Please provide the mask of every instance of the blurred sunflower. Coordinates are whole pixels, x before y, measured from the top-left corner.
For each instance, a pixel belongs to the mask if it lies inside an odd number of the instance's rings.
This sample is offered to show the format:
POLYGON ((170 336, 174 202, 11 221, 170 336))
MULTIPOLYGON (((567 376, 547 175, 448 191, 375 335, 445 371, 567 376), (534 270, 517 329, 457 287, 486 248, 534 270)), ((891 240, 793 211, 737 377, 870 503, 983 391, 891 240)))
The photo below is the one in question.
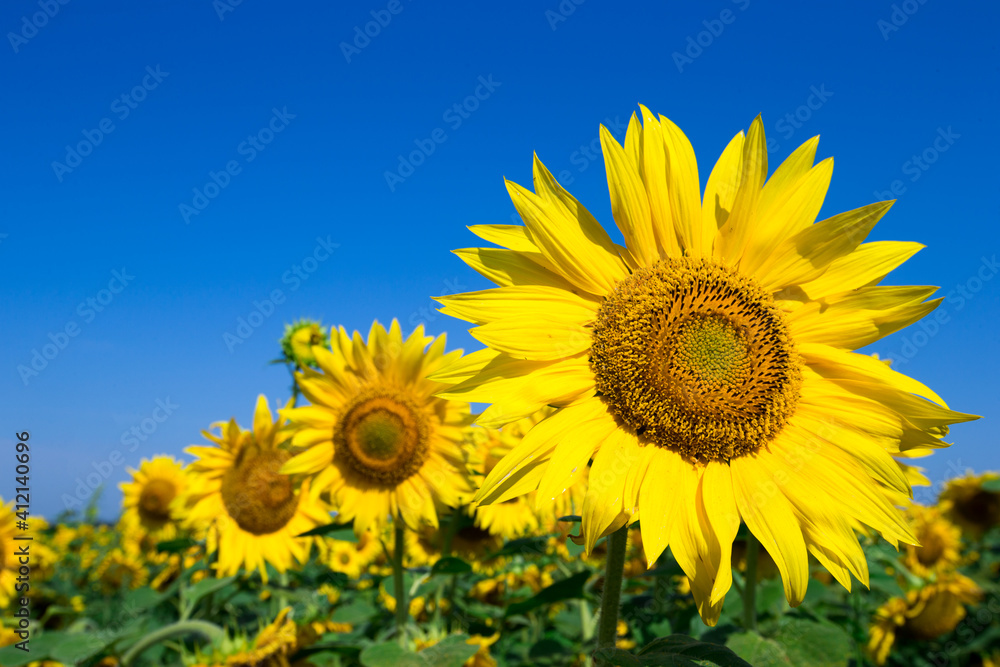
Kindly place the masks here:
MULTIPOLYGON (((526 495, 510 499, 506 502, 489 505, 480 505, 473 503, 468 506, 468 511, 474 518, 476 526, 492 534, 501 536, 508 539, 518 538, 535 531, 539 528, 539 522, 530 497, 526 495)), ((472 444, 469 467, 476 480, 481 481, 504 456, 512 450, 520 438, 509 433, 510 426, 502 432, 496 429, 472 426, 468 431, 472 444)))
POLYGON ((878 666, 884 664, 897 637, 901 635, 921 641, 934 639, 954 630, 966 615, 965 605, 975 603, 981 599, 982 591, 974 581, 956 572, 950 572, 919 589, 909 591, 906 598, 892 597, 876 611, 874 622, 869 630, 868 650, 878 666))
POLYGON ((437 505, 458 506, 473 495, 465 469, 466 457, 462 433, 471 420, 467 404, 433 397, 442 385, 425 379, 428 374, 459 359, 462 351, 444 352, 445 338, 425 336, 421 325, 404 342, 398 321, 393 320, 388 333, 379 322, 373 323, 366 343, 356 331, 352 339, 343 327, 331 339, 331 349, 312 347, 320 372, 307 368, 296 376, 296 382, 312 405, 281 411, 293 427, 292 447, 303 451, 283 465, 281 473, 313 475, 313 495, 329 491, 340 521, 352 521, 358 535, 370 529, 378 531, 387 524, 390 515, 414 530, 423 522, 438 526, 437 505))
POLYGON ((316 365, 316 360, 311 348, 316 345, 325 346, 329 344, 329 331, 319 323, 311 320, 303 319, 286 326, 284 334, 280 342, 285 360, 294 363, 300 368, 316 365))
POLYGON ((235 420, 215 425, 221 429, 218 435, 204 430, 203 435, 217 446, 191 446, 184 451, 197 457, 188 467, 188 487, 174 502, 187 527, 207 530, 206 550, 210 554, 218 552, 218 562, 214 565, 221 576, 235 574, 242 568, 259 571, 264 582, 268 580, 267 563, 284 573, 296 560, 303 564, 308 558, 314 538, 298 536, 330 520, 329 508, 309 491, 307 479, 297 492, 291 477, 279 470, 289 457, 289 452, 279 448, 280 423, 274 423, 266 398, 262 395, 257 399, 252 431, 241 430, 235 420))
POLYGON ((261 629, 252 641, 244 635, 228 636, 212 646, 207 653, 198 652, 193 656, 186 657, 184 664, 190 667, 290 667, 289 656, 293 654, 296 648, 297 630, 295 623, 287 617, 292 608, 286 607, 279 612, 274 621, 261 629))
POLYGON ((936 288, 877 286, 890 271, 921 249, 916 243, 880 242, 859 245, 891 203, 872 204, 814 224, 832 175, 832 159, 813 166, 817 138, 804 143, 768 178, 766 141, 760 117, 728 144, 701 193, 694 150, 677 125, 642 108, 643 124, 633 114, 623 148, 603 126, 600 130, 614 218, 626 244, 618 247, 592 215, 558 184, 536 156, 533 192, 508 181, 507 188, 526 226, 480 225, 470 229, 485 240, 503 246, 455 251, 499 288, 438 298, 444 312, 478 325, 470 333, 487 346, 446 371, 456 385, 441 395, 451 399, 493 403, 477 421, 495 427, 550 405, 559 409, 536 426, 490 473, 475 499, 486 505, 537 489, 539 504, 550 503, 578 480, 593 457, 581 517, 587 550, 606 534, 640 518, 647 560, 652 563, 668 546, 689 578, 703 620, 714 625, 731 582, 730 552, 741 518, 774 558, 792 606, 802 601, 807 585, 810 552, 847 588, 853 575, 867 584, 867 566, 851 522, 869 525, 892 543, 914 540, 899 511, 881 491, 884 486, 910 495, 910 487, 891 454, 916 446, 939 447, 949 424, 975 418, 949 409, 935 392, 867 355, 852 352, 914 322, 933 310, 941 300, 926 301, 936 288))
POLYGON ((105 553, 91 573, 89 578, 104 595, 111 595, 123 590, 129 590, 138 588, 146 584, 149 578, 149 573, 139 554, 132 550, 115 547, 105 553))
POLYGON ((14 555, 17 550, 14 539, 16 532, 15 515, 12 508, 14 504, 10 503, 4 504, 0 498, 0 608, 7 608, 15 593, 16 578, 19 565, 14 555))
POLYGON ((153 543, 173 539, 177 534, 176 517, 171 507, 175 498, 183 492, 186 482, 182 464, 171 456, 164 455, 141 461, 139 469, 127 469, 133 480, 118 484, 123 493, 123 510, 121 520, 124 526, 137 526, 153 543))
POLYGON ((908 570, 917 576, 926 578, 935 572, 941 572, 953 569, 961 562, 961 532, 959 528, 944 517, 940 508, 911 505, 907 511, 907 518, 910 520, 913 532, 919 542, 919 546, 907 544, 903 561, 908 570))
POLYGON ((350 579, 358 579, 371 562, 362 557, 361 553, 354 543, 339 540, 330 546, 327 556, 324 562, 332 571, 344 573, 350 579))
POLYGON ((949 480, 939 496, 939 503, 945 510, 946 516, 958 525, 971 536, 977 539, 982 537, 986 531, 1000 524, 1000 492, 983 487, 990 484, 996 485, 1000 477, 1000 472, 987 472, 977 476, 970 472, 965 477, 949 480))

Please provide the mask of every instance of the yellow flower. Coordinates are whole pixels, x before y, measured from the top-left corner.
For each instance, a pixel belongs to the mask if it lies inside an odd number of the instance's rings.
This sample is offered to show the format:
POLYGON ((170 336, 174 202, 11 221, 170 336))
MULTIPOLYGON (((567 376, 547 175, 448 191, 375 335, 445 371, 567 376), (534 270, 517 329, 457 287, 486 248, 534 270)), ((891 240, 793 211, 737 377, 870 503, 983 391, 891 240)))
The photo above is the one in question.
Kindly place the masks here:
MULTIPOLYGON (((345 573, 350 580, 358 579, 374 561, 379 553, 369 548, 367 544, 355 543, 333 539, 327 556, 324 562, 332 571, 345 573)), ((373 542, 380 552, 381 546, 376 539, 371 537, 371 532, 362 534, 361 539, 367 539, 369 543, 373 542)))
POLYGON ((186 480, 182 465, 171 456, 158 456, 150 460, 143 459, 138 470, 128 468, 133 481, 119 484, 123 494, 123 503, 122 524, 128 528, 137 527, 154 543, 173 539, 177 534, 176 513, 172 510, 173 500, 184 491, 186 480))
POLYGON ((0 498, 0 608, 7 608, 10 604, 11 599, 15 597, 15 586, 17 582, 19 563, 14 555, 17 550, 15 536, 19 533, 16 529, 15 516, 12 503, 4 504, 0 498))
POLYGON ((869 634, 868 649, 877 665, 884 664, 895 641, 897 634, 902 631, 919 642, 934 639, 954 630, 966 615, 965 605, 977 602, 982 597, 982 591, 971 579, 952 571, 920 589, 908 591, 906 599, 893 597, 878 609, 869 634))
POLYGON ((623 147, 600 128, 613 213, 626 247, 617 246, 592 215, 558 183, 536 157, 533 192, 510 182, 507 188, 526 226, 478 225, 471 231, 500 247, 456 251, 468 264, 500 286, 495 289, 439 298, 444 312, 478 325, 470 333, 488 347, 430 377, 453 385, 442 397, 492 404, 476 422, 497 427, 551 404, 558 411, 538 424, 486 479, 475 500, 498 503, 537 489, 539 503, 548 503, 578 482, 593 458, 581 514, 587 551, 604 535, 640 519, 648 563, 668 548, 691 580, 702 619, 714 625, 731 582, 730 552, 741 518, 774 558, 793 607, 805 597, 810 552, 847 588, 853 576, 867 583, 867 567, 853 525, 868 525, 894 544, 915 539, 882 487, 910 495, 909 485, 891 454, 917 446, 941 447, 946 425, 975 418, 949 409, 932 390, 867 355, 852 352, 920 319, 938 305, 933 287, 889 287, 876 284, 921 247, 916 243, 880 242, 859 245, 891 203, 872 204, 814 224, 832 175, 832 159, 813 165, 817 139, 805 142, 767 179, 767 151, 761 118, 731 140, 709 177, 702 198, 694 150, 675 124, 642 108, 643 124, 633 115, 623 147))
POLYGON ((954 568, 961 562, 961 530, 942 516, 941 508, 912 505, 907 512, 914 533, 920 546, 906 544, 903 562, 908 570, 916 576, 927 577, 934 572, 940 572, 954 568))
POLYGON ((330 522, 329 508, 308 490, 308 479, 297 492, 291 477, 279 470, 289 457, 288 452, 278 448, 279 424, 274 423, 265 396, 260 396, 257 401, 252 432, 241 429, 233 419, 227 424, 219 424, 220 434, 202 433, 217 446, 193 446, 185 450, 198 458, 188 466, 188 490, 175 500, 175 507, 183 508, 185 525, 198 529, 207 529, 206 549, 210 555, 218 550, 218 562, 214 565, 221 576, 236 574, 242 567, 249 571, 258 570, 265 583, 268 579, 266 564, 270 563, 281 573, 297 562, 305 563, 314 539, 298 535, 330 522))
POLYGON ((90 579, 96 582, 102 593, 109 595, 124 589, 135 589, 145 585, 149 577, 149 573, 136 552, 115 547, 105 554, 91 574, 90 579))
POLYGON ((965 477, 949 480, 939 498, 939 503, 946 512, 946 516, 975 538, 980 538, 987 530, 1000 524, 1000 493, 982 488, 985 482, 994 482, 1000 478, 1000 473, 988 472, 977 476, 970 472, 965 477))
POLYGON ((193 667, 289 667, 289 657, 295 650, 297 638, 297 628, 294 622, 288 618, 291 607, 285 607, 278 614, 273 622, 262 629, 251 643, 247 637, 226 638, 217 645, 211 646, 211 652, 206 655, 198 652, 193 659, 186 662, 193 667))
POLYGON ((312 347, 321 373, 308 368, 295 376, 300 389, 313 405, 282 411, 294 426, 293 446, 303 451, 285 464, 281 472, 314 474, 313 495, 329 490, 339 521, 353 521, 358 536, 369 529, 380 530, 390 517, 399 518, 411 529, 417 529, 423 521, 437 527, 437 504, 456 506, 469 499, 472 491, 466 475, 463 431, 470 421, 467 404, 433 397, 442 386, 425 378, 428 374, 461 357, 460 350, 444 354, 445 337, 426 337, 421 326, 404 342, 398 321, 393 320, 388 333, 379 322, 373 324, 366 343, 356 331, 352 339, 342 327, 331 339, 331 349, 312 347))

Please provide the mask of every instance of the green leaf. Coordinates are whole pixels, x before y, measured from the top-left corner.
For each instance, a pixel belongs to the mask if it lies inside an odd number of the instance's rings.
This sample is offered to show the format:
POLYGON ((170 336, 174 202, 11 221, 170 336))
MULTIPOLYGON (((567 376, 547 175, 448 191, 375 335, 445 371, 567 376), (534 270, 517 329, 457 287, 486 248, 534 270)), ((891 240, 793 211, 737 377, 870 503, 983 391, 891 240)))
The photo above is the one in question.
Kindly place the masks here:
POLYGON ((185 599, 187 603, 193 607, 199 600, 208 595, 224 588, 236 580, 237 576, 231 576, 219 579, 211 578, 206 578, 189 587, 185 592, 185 599))
POLYGON ((427 667, 428 663, 418 654, 407 651, 394 642, 388 642, 367 647, 360 653, 360 663, 366 667, 427 667))
POLYGON ((40 661, 50 657, 52 650, 68 635, 57 631, 50 631, 40 635, 30 637, 28 645, 29 652, 23 651, 12 645, 0 649, 0 665, 7 667, 21 667, 33 661, 40 661))
POLYGON ((744 632, 731 635, 725 645, 738 656, 756 667, 793 667, 793 663, 785 652, 781 645, 774 641, 763 637, 754 632, 744 632))
POLYGON ((467 635, 450 635, 436 644, 421 651, 418 655, 424 659, 427 665, 435 667, 462 667, 463 663, 475 654, 479 647, 475 645, 466 643, 467 635))
POLYGON ((790 619, 773 635, 773 640, 781 645, 788 657, 794 665, 804 667, 846 667, 853 654, 853 642, 850 636, 842 629, 833 625, 823 624, 803 619, 790 619))
POLYGON ((358 625, 368 621, 374 617, 377 613, 377 609, 363 599, 355 599, 355 600, 334 610, 330 620, 340 623, 348 623, 354 625, 358 625))
POLYGON ((721 645, 700 641, 686 635, 675 634, 666 637, 655 639, 640 650, 637 655, 643 659, 653 656, 672 655, 681 656, 693 660, 704 661, 714 665, 738 667, 753 667, 738 657, 732 650, 721 645))
POLYGON ((157 605, 163 598, 162 594, 148 587, 143 587, 131 591, 127 594, 124 600, 123 607, 126 609, 148 610, 157 605))
POLYGON ((1000 478, 982 482, 981 486, 982 490, 987 491, 993 493, 1000 493, 1000 478))
POLYGON ((64 663, 77 664, 95 655, 105 648, 116 636, 101 635, 100 633, 67 634, 52 650, 49 656, 54 660, 64 663))
POLYGON ((545 554, 545 538, 535 537, 526 537, 507 541, 503 547, 497 552, 489 556, 488 559, 505 556, 529 556, 545 554))
POLYGON ((573 653, 566 645, 556 639, 547 637, 541 639, 532 646, 529 651, 528 656, 535 659, 566 655, 573 653))
POLYGON ((161 553, 181 553, 198 544, 199 542, 187 537, 171 540, 158 542, 155 549, 161 553))
POLYGON ((595 657, 605 660, 608 664, 620 667, 700 667, 699 663, 682 655, 671 653, 656 654, 640 656, 634 655, 625 650, 614 648, 604 648, 595 652, 595 657))
POLYGON ((431 570, 431 575, 444 574, 461 574, 471 572, 472 568, 470 564, 460 558, 454 557, 445 557, 438 560, 433 566, 431 570))
POLYGON ((579 598, 583 596, 583 588, 592 573, 588 571, 581 571, 561 580, 555 582, 527 600, 510 604, 505 611, 505 617, 518 614, 523 614, 541 606, 568 599, 579 598))
POLYGON ((582 521, 581 517, 578 515, 569 515, 563 516, 558 518, 557 521, 562 522, 578 523, 582 521))
POLYGON ((357 538, 354 534, 350 524, 335 522, 314 528, 299 535, 296 537, 319 536, 325 536, 346 541, 357 542, 357 538), (346 535, 350 532, 350 538, 346 535))

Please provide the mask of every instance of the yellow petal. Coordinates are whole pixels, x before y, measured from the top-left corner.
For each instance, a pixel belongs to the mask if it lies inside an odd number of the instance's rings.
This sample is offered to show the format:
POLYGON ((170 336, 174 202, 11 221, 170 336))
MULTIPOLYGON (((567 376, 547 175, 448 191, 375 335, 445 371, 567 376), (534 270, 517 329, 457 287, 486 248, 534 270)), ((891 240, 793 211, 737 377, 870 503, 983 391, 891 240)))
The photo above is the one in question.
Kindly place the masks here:
POLYGON ((702 203, 698 167, 694 151, 687 137, 672 121, 661 115, 659 119, 666 151, 667 193, 670 203, 671 219, 681 247, 690 255, 697 257, 710 255, 711 243, 714 233, 706 239, 702 231, 702 203), (704 251, 706 241, 708 250, 704 251))
POLYGON ((702 209, 701 246, 699 254, 709 257, 713 256, 718 233, 729 217, 739 187, 740 167, 743 157, 744 134, 740 131, 728 144, 711 172, 706 187, 702 209))
POLYGON ((507 286, 494 289, 433 298, 444 306, 439 312, 477 324, 482 324, 522 315, 556 315, 561 319, 589 324, 595 317, 599 303, 553 287, 537 286, 507 286))
POLYGON ((524 221, 531 239, 551 264, 551 268, 572 283, 593 294, 603 294, 611 291, 618 280, 625 275, 624 269, 618 269, 614 258, 607 250, 584 236, 578 220, 565 215, 562 208, 551 204, 541 197, 510 181, 506 181, 508 191, 516 209, 524 221))
POLYGON ((607 178, 611 199, 613 217, 625 240, 627 246, 641 266, 651 266, 659 259, 652 227, 649 206, 644 187, 638 175, 630 164, 625 152, 603 124, 600 129, 600 137, 605 160, 607 178))
POLYGON ((536 360, 557 360, 574 355, 589 349, 591 344, 590 329, 569 318, 560 317, 558 313, 543 315, 521 315, 482 325, 470 330, 471 335, 484 344, 507 354, 514 358, 536 360))
POLYGON ((920 243, 883 241, 863 244, 851 253, 833 260, 824 273, 817 278, 801 285, 802 289, 810 299, 817 300, 877 283, 925 246, 920 243))
POLYGON ((804 539, 798 522, 793 514, 788 500, 769 473, 758 460, 759 456, 734 458, 731 463, 736 503, 743 518, 750 530, 772 557, 781 574, 786 598, 791 606, 798 606, 804 597, 808 583, 808 558, 804 539))

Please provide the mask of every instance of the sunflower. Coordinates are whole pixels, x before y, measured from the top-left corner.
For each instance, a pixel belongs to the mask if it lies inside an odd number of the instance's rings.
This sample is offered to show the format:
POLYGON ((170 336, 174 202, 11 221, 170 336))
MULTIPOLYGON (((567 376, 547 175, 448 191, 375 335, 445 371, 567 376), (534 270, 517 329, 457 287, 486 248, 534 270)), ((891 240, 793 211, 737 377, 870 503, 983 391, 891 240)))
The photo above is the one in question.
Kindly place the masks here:
MULTIPOLYGON (((490 505, 469 504, 468 509, 469 514, 474 517, 476 526, 492 534, 501 536, 508 539, 518 538, 535 531, 539 528, 539 522, 529 495, 490 505)), ((497 429, 477 427, 470 427, 468 433, 473 444, 469 468, 480 482, 504 456, 509 453, 524 434, 511 434, 514 424, 504 429, 503 433, 497 429)))
POLYGON ((934 573, 953 569, 961 562, 961 530, 944 517, 940 508, 913 505, 906 511, 919 545, 905 545, 904 563, 910 572, 921 577, 927 577, 934 573))
POLYGON ((242 568, 259 571, 264 581, 268 580, 267 563, 283 573, 293 565, 293 559, 305 563, 314 540, 310 537, 298 537, 303 533, 330 521, 330 513, 325 504, 309 492, 308 479, 297 492, 291 477, 279 470, 289 457, 289 452, 278 448, 281 423, 274 423, 266 398, 262 395, 257 400, 252 431, 240 429, 235 420, 217 425, 221 433, 202 432, 215 446, 191 446, 184 451, 197 457, 188 467, 188 490, 174 501, 176 508, 183 508, 184 524, 194 529, 208 529, 206 548, 209 555, 218 550, 218 561, 215 566, 221 576, 235 574, 242 568))
POLYGON ((437 507, 442 504, 456 507, 473 495, 465 470, 464 430, 471 421, 467 404, 434 397, 442 385, 425 379, 428 374, 459 359, 462 351, 444 352, 445 338, 425 336, 421 325, 404 342, 398 321, 393 320, 388 332, 379 322, 373 323, 366 343, 357 331, 351 338, 343 327, 331 339, 331 348, 312 347, 320 372, 307 368, 296 376, 296 382, 312 405, 282 411, 294 428, 292 447, 303 450, 280 469, 284 474, 313 474, 313 495, 328 490, 342 522, 352 521, 358 536, 369 529, 380 531, 392 515, 414 530, 423 522, 438 526, 437 507))
POLYGON ((939 503, 946 511, 946 515, 971 536, 977 539, 982 537, 990 528, 1000 525, 1000 493, 984 486, 991 482, 995 485, 1000 478, 1000 474, 993 472, 987 472, 977 476, 969 472, 965 477, 949 480, 939 498, 939 503))
POLYGON ((104 595, 111 595, 120 591, 138 588, 146 584, 149 578, 149 573, 138 553, 130 549, 124 549, 116 547, 105 553, 95 569, 91 572, 90 578, 104 595))
POLYGON ((954 630, 966 615, 965 605, 975 603, 981 599, 982 591, 974 581, 953 571, 920 589, 908 591, 906 598, 892 597, 876 611, 874 624, 870 627, 868 649, 878 665, 884 664, 897 636, 901 634, 920 641, 935 639, 954 630))
POLYGON ((316 361, 311 348, 316 345, 325 346, 329 344, 329 332, 319 323, 311 320, 303 319, 286 326, 284 334, 280 342, 285 360, 297 364, 300 369, 309 366, 315 366, 316 361))
POLYGON ((15 556, 17 549, 16 543, 14 539, 16 534, 15 525, 15 515, 12 508, 12 503, 4 504, 0 498, 0 608, 7 608, 15 593, 15 587, 19 565, 15 556))
POLYGON ((278 613, 273 622, 262 628, 252 641, 244 636, 226 637, 216 645, 212 646, 209 654, 204 654, 199 651, 193 658, 187 658, 184 664, 194 667, 290 667, 289 656, 295 652, 297 637, 297 628, 294 622, 288 618, 291 607, 286 607, 278 613))
POLYGON ((176 516, 171 507, 174 499, 183 492, 186 482, 182 464, 170 456, 157 456, 150 460, 142 460, 138 470, 128 469, 133 481, 119 484, 123 494, 123 511, 121 520, 124 525, 138 526, 152 542, 158 542, 173 539, 177 534, 176 516))
POLYGON ((909 495, 908 483, 891 454, 917 446, 941 447, 947 424, 975 418, 949 409, 933 391, 867 355, 851 352, 921 319, 941 302, 926 300, 936 288, 878 286, 878 282, 922 246, 900 242, 860 243, 891 203, 872 204, 814 224, 832 174, 832 159, 813 166, 817 138, 804 143, 767 179, 767 150, 761 118, 730 141, 700 194, 697 163, 689 141, 673 123, 642 108, 643 124, 633 114, 623 149, 604 127, 600 128, 613 214, 626 246, 617 246, 593 216, 558 184, 536 156, 533 169, 535 193, 508 181, 507 188, 526 226, 479 225, 470 230, 502 248, 461 249, 455 253, 499 288, 439 298, 443 312, 479 325, 470 332, 487 346, 447 370, 450 399, 492 403, 477 422, 496 427, 550 404, 559 410, 539 423, 485 480, 475 500, 498 503, 537 488, 539 504, 550 503, 578 480, 593 458, 581 516, 586 548, 592 550, 598 538, 640 518, 647 560, 652 563, 668 546, 689 578, 703 619, 714 625, 731 582, 730 552, 741 518, 777 562, 790 604, 798 605, 806 594, 809 551, 846 587, 854 576, 867 583, 867 566, 850 521, 870 525, 892 543, 914 540, 900 513, 880 491, 883 485, 909 495))

